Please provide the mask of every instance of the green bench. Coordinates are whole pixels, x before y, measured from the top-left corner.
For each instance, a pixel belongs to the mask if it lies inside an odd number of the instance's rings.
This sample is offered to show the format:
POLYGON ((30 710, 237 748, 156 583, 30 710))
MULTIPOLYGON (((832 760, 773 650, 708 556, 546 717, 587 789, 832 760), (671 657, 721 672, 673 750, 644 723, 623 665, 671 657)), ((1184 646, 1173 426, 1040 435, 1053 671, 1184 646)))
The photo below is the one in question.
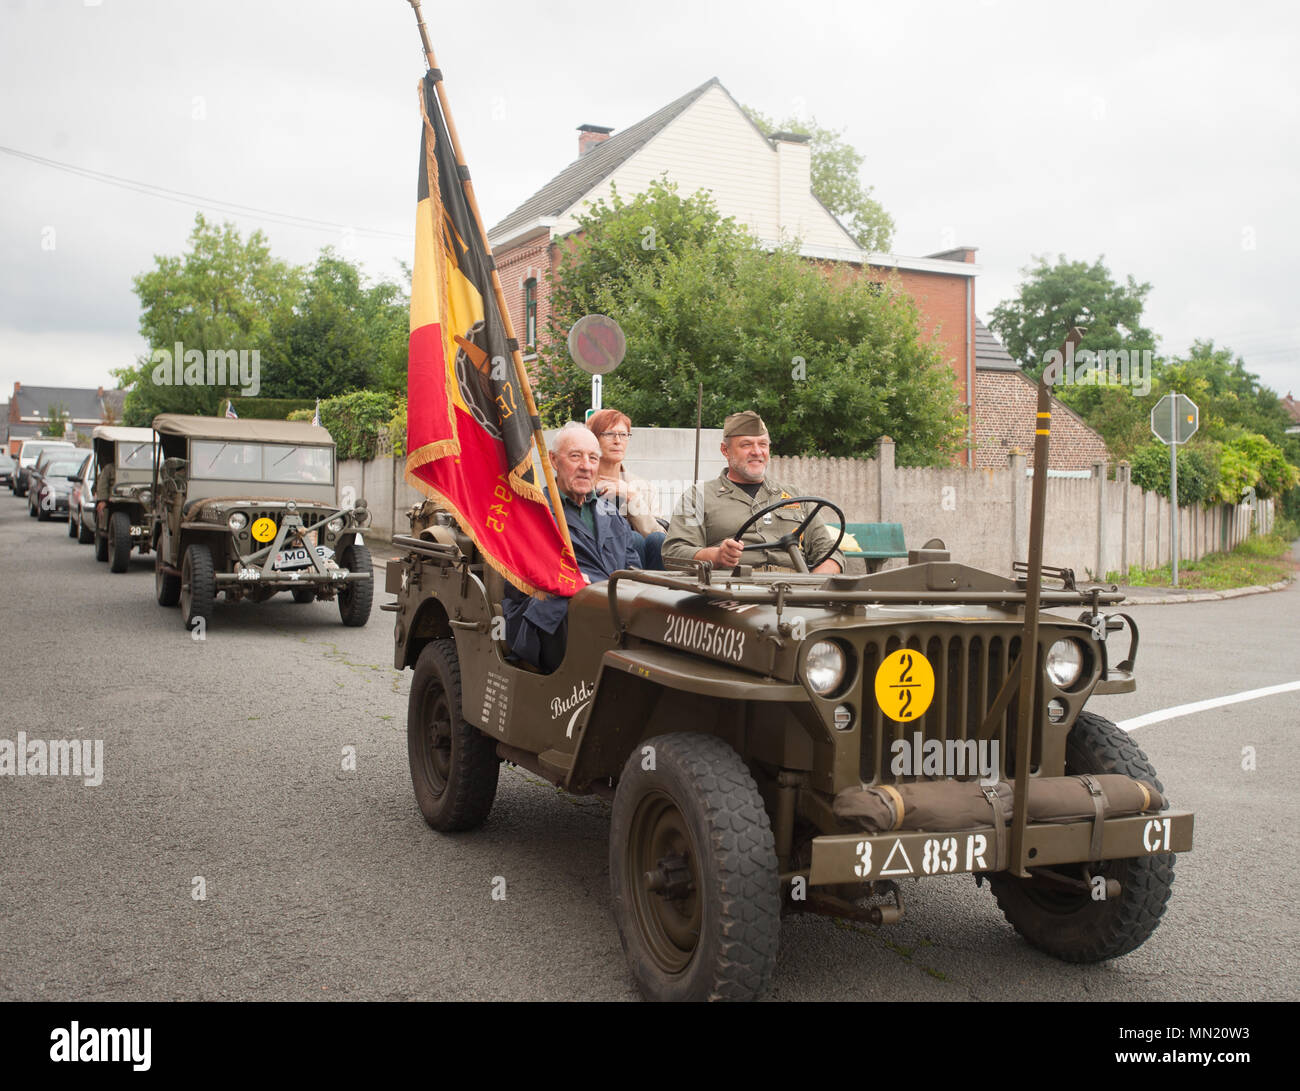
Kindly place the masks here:
MULTIPOLYGON (((853 535, 859 547, 856 551, 843 549, 846 559, 863 559, 869 573, 878 570, 886 560, 894 558, 906 558, 908 554, 905 546, 902 525, 898 523, 848 523, 845 529, 847 535, 853 535)), ((833 537, 838 534, 839 524, 826 523, 833 537)))

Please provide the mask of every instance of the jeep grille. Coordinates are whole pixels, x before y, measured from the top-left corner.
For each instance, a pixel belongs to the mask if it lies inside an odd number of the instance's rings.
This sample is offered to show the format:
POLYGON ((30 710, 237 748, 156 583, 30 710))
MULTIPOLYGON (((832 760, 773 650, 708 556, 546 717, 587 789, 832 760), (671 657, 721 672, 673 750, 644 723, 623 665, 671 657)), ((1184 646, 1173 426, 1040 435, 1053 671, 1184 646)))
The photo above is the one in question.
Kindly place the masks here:
MULTIPOLYGON (((891 770, 891 742, 902 739, 911 744, 915 733, 922 732, 925 740, 941 741, 974 739, 1020 650, 1021 638, 1005 629, 970 627, 955 635, 943 635, 921 627, 904 640, 895 634, 883 642, 870 640, 864 645, 862 674, 864 719, 862 737, 861 776, 864 783, 911 781, 925 778, 896 776, 891 770), (934 698, 925 714, 905 724, 886 719, 873 695, 875 672, 884 658, 903 647, 924 653, 935 674, 934 698)), ((1013 775, 1018 706, 1018 690, 990 736, 999 740, 999 772, 1003 779, 1013 775)), ((1031 769, 1040 763, 1042 716, 1041 702, 1034 715, 1031 769)), ((1040 630, 1040 669, 1042 661, 1041 641, 1047 633, 1040 630)))

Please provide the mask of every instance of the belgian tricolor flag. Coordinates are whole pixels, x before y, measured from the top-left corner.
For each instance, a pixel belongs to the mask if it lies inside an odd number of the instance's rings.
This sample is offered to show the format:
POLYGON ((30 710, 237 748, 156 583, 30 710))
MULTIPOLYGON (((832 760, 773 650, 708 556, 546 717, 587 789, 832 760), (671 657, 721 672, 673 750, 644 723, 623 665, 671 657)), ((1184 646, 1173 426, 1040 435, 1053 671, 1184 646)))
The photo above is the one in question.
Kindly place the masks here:
POLYGON ((516 368, 517 348, 509 341, 493 284, 491 259, 462 184, 462 175, 437 95, 437 74, 429 72, 421 85, 422 134, 410 319, 406 480, 447 507, 489 562, 519 588, 531 594, 571 595, 586 582, 535 478, 532 457, 536 422, 523 368, 516 368))

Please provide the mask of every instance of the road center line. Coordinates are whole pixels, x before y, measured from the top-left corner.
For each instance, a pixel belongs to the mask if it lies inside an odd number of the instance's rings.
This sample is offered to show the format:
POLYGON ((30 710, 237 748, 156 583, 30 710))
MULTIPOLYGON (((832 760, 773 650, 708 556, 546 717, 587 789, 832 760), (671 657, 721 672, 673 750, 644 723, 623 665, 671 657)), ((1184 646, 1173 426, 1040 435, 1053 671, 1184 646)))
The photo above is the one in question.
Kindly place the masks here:
POLYGON ((1155 711, 1130 719, 1119 722, 1116 726, 1130 732, 1141 727, 1171 719, 1215 708, 1286 692, 1300 690, 1300 680, 1177 706, 1155 711))

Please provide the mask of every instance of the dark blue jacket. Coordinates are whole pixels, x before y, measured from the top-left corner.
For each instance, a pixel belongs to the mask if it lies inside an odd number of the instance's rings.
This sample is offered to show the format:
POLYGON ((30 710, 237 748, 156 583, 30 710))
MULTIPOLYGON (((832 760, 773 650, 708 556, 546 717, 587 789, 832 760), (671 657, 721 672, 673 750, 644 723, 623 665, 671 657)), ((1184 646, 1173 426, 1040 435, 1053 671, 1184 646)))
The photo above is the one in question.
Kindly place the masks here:
MULTIPOLYGON (((625 518, 618 511, 615 503, 602 497, 597 499, 594 506, 595 535, 589 530, 569 500, 563 506, 578 566, 592 583, 604 581, 615 571, 641 567, 634 542, 634 532, 625 518)), ((505 600, 502 605, 506 623, 505 638, 513 654, 535 665, 554 667, 558 662, 545 663, 541 647, 545 637, 555 634, 567 620, 568 598, 556 597, 541 600, 530 597, 507 582, 505 600)))

